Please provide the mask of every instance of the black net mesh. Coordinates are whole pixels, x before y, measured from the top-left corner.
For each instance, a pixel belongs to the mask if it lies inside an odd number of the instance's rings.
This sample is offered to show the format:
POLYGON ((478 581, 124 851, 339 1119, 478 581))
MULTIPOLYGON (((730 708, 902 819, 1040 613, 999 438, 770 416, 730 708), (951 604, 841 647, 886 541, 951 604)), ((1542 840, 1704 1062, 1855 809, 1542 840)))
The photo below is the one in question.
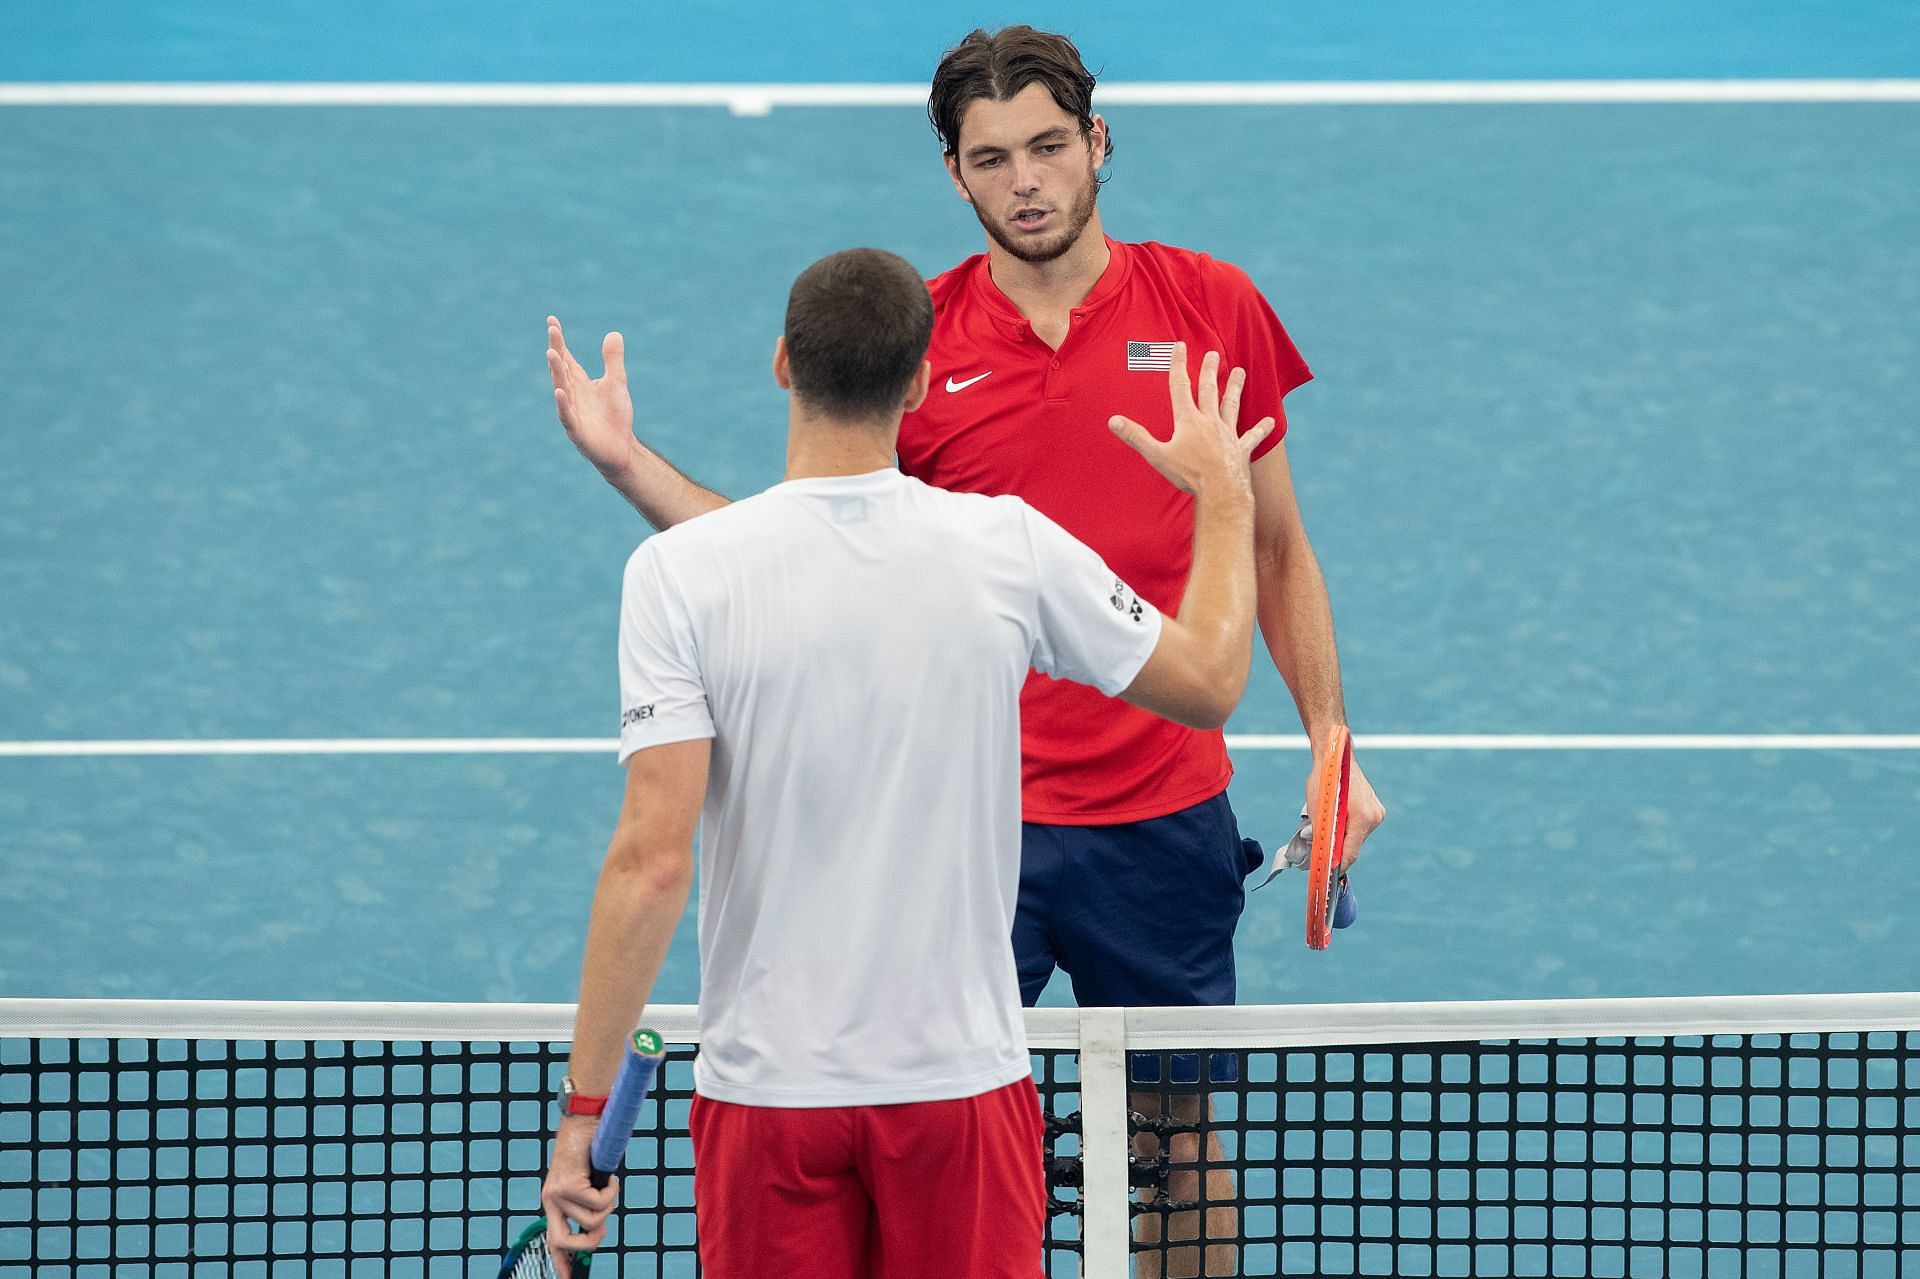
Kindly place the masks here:
MULTIPOLYGON (((1920 1031, 1700 1038, 1568 1040, 1137 1054, 1128 1061, 1134 1111, 1135 1238, 1140 1274, 1174 1276, 1207 1270, 1249 1274, 1920 1277, 1920 1031)), ((0 1276, 391 1276, 488 1274, 514 1231, 534 1214, 563 1044, 0 1039, 0 1276)), ((692 1048, 672 1049, 629 1152, 616 1238, 595 1263, 596 1276, 696 1274, 689 1118, 692 1048)), ((1079 1275, 1079 1061, 1070 1051, 1034 1054, 1049 1122, 1055 1210, 1048 1232, 1048 1272, 1058 1279, 1079 1275)))
POLYGON ((1436 1276, 1659 1276, 1667 1279, 1784 1276, 1920 1279, 1920 1032, 1892 1032, 1460 1043, 1245 1051, 1207 1076, 1240 1080, 1202 1093, 1178 1083, 1180 1059, 1155 1053, 1160 1069, 1134 1058, 1135 1252, 1157 1253, 1147 1272, 1195 1274, 1202 1247, 1213 1246, 1215 1273, 1436 1276))
MULTIPOLYGON (((566 1045, 534 1043, 31 1039, 0 1039, 0 1276, 274 1276, 492 1276, 508 1243, 538 1212, 539 1188, 566 1045)), ((614 1240, 594 1260, 595 1277, 696 1275, 690 1116, 693 1048, 672 1047, 641 1114, 628 1155, 614 1240)), ((1064 1115, 1078 1106, 1073 1053, 1035 1053, 1035 1069, 1049 1107, 1064 1115)), ((1070 1193, 1049 1231, 1050 1250, 1076 1248, 1079 1227, 1070 1193)), ((1077 1155, 1077 1135, 1069 1130, 1055 1142, 1064 1157, 1077 1155)), ((1051 1268, 1058 1276, 1078 1273, 1070 1260, 1051 1268)))

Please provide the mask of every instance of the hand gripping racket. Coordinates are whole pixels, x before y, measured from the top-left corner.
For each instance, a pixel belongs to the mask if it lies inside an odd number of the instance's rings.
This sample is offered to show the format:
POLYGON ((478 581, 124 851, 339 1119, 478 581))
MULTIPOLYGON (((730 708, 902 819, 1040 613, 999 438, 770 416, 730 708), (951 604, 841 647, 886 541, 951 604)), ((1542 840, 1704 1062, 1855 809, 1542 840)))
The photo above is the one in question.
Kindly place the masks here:
POLYGON ((1266 878, 1254 887, 1263 888, 1285 870, 1296 869, 1309 871, 1309 902, 1307 914, 1307 942, 1314 949, 1325 949, 1331 942, 1331 929, 1343 929, 1357 921, 1357 896, 1347 875, 1337 869, 1345 839, 1347 820, 1347 788, 1351 773, 1351 739, 1345 728, 1337 728, 1330 740, 1325 767, 1316 772, 1310 784, 1313 798, 1301 811, 1299 825, 1291 840, 1279 851, 1266 878), (1323 801, 1333 799, 1330 807, 1323 801))
MULTIPOLYGON (((621 1167, 642 1104, 664 1057, 666 1047, 659 1033, 644 1029, 634 1031, 591 1144, 589 1179, 595 1188, 605 1188, 613 1173, 621 1167)), ((498 1279, 557 1279, 558 1273, 546 1235, 547 1223, 544 1216, 527 1226, 515 1240, 501 1266, 498 1279)), ((589 1270, 592 1254, 581 1253, 572 1257, 575 1274, 589 1270)))
POLYGON ((1348 827, 1348 789, 1351 772, 1352 746, 1350 734, 1344 726, 1334 728, 1313 786, 1306 918, 1306 941, 1309 948, 1322 951, 1331 944, 1333 928, 1349 925, 1358 912, 1346 876, 1339 865, 1348 827))

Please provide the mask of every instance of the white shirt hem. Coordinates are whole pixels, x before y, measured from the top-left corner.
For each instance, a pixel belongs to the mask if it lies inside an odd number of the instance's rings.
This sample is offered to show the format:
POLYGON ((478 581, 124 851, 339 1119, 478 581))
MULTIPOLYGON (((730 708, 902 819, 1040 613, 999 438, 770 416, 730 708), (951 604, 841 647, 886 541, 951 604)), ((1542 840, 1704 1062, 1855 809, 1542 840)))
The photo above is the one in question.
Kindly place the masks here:
POLYGON ((698 1095, 715 1101, 771 1108, 832 1108, 913 1103, 962 1099, 982 1095, 1031 1076, 1031 1066, 1026 1059, 985 1072, 955 1079, 905 1081, 897 1083, 855 1083, 830 1088, 814 1087, 782 1088, 750 1085, 738 1086, 711 1080, 696 1066, 695 1090, 698 1095))
POLYGON ((1164 615, 1156 608, 1152 613, 1151 624, 1143 628, 1145 632, 1135 650, 1125 661, 1117 666, 1116 674, 1124 672, 1124 678, 1110 681, 1099 688, 1108 697, 1116 697, 1135 681, 1157 647, 1164 627, 1164 615))
POLYGON ((623 767, 633 755, 644 749, 689 741, 717 738, 717 733, 712 726, 687 725, 683 728, 672 728, 661 730, 658 736, 650 736, 645 740, 630 740, 623 738, 618 746, 617 763, 623 767))

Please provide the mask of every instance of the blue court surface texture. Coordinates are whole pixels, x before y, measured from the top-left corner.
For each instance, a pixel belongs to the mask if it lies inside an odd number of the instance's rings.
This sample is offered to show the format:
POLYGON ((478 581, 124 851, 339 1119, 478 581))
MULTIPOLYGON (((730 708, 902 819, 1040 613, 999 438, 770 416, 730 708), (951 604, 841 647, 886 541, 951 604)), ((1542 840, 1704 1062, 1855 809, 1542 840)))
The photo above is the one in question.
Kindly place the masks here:
MULTIPOLYGON (((766 370, 790 278, 819 254, 863 242, 896 249, 930 275, 981 249, 980 229, 947 185, 924 117, 912 107, 785 108, 745 118, 717 108, 0 106, 0 740, 22 748, 0 762, 0 995, 557 1000, 574 997, 587 901, 621 793, 621 773, 604 753, 55 757, 38 745, 81 740, 611 738, 615 729, 614 623, 621 565, 646 528, 576 457, 552 417, 541 319, 558 313, 581 348, 623 329, 642 433, 699 479, 738 496, 779 478, 784 405, 766 370)), ((1110 107, 1117 150, 1101 201, 1110 234, 1201 248, 1252 273, 1318 374, 1290 400, 1292 470, 1332 593, 1359 756, 1393 815, 1361 862, 1362 920, 1322 956, 1303 948, 1301 883, 1286 876, 1252 898, 1238 938, 1243 1003, 1912 989, 1920 966, 1920 751, 1751 744, 1712 749, 1564 750, 1566 734, 1915 734, 1920 713, 1920 103, 1850 103, 1110 107), (1540 734, 1529 749, 1464 749, 1447 734, 1540 734)), ((1904 77, 1920 75, 1920 11, 1910 4, 1468 3, 961 6, 470 4, 30 4, 0 8, 0 82, 333 81, 918 82, 970 27, 1025 19, 1072 32, 1108 81, 1904 77)), ((1239 749, 1232 799, 1249 834, 1284 840, 1306 781, 1302 749, 1239 749)), ((1262 653, 1233 734, 1297 733, 1293 704, 1262 653)), ((698 997, 690 919, 655 997, 698 997)))

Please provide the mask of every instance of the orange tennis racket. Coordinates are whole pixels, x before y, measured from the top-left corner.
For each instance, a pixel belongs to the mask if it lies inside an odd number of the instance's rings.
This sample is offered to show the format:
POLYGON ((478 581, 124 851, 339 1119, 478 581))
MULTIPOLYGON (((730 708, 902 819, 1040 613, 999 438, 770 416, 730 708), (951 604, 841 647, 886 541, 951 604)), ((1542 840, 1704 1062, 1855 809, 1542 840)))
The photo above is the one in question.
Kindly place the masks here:
POLYGON ((1352 762, 1352 741, 1345 726, 1334 727, 1314 785, 1311 818, 1312 839, 1308 865, 1308 887, 1306 917, 1306 942, 1310 949, 1322 950, 1330 946, 1333 929, 1350 923, 1356 911, 1347 877, 1339 865, 1348 827, 1348 793, 1352 762))

